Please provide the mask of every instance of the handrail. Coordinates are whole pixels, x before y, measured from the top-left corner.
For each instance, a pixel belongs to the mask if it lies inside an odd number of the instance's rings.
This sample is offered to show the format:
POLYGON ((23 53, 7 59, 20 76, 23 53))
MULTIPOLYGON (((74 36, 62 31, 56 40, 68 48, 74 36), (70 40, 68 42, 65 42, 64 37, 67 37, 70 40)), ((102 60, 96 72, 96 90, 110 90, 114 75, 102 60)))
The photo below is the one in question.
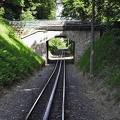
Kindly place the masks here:
MULTIPOLYGON (((90 30, 91 26, 91 22, 82 22, 78 20, 37 20, 33 21, 9 21, 9 24, 13 26, 14 27, 29 28, 41 29, 54 30, 55 28, 55 30, 61 29, 59 30, 70 29, 87 29, 89 28, 90 30), (58 26, 58 29, 57 28, 58 26)), ((95 29, 104 30, 102 29, 106 27, 105 26, 99 23, 95 23, 95 29)))

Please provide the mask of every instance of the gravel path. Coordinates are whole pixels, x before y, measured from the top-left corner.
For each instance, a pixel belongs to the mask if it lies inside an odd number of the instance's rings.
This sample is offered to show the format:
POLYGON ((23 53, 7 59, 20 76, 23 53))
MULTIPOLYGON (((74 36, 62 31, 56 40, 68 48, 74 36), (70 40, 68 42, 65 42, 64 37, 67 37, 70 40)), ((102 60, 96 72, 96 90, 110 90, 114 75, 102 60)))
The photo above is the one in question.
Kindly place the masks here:
MULTIPOLYGON (((67 101, 66 103, 67 107, 66 111, 66 120, 120 120, 119 118, 119 114, 116 118, 116 114, 115 114, 111 112, 109 114, 109 110, 103 114, 105 110, 100 108, 101 109, 98 109, 100 104, 95 102, 95 100, 93 100, 93 97, 96 97, 97 99, 97 95, 93 94, 96 96, 91 97, 91 92, 93 92, 91 89, 89 80, 84 76, 83 77, 82 71, 78 70, 74 65, 68 65, 66 69, 70 71, 66 73, 68 77, 67 82, 68 86, 67 87, 67 93, 68 93, 66 97, 67 101)), ((37 71, 30 77, 25 81, 22 80, 20 83, 17 83, 10 88, 7 88, 0 92, 0 120, 24 120, 26 116, 27 113, 31 107, 31 106, 45 82, 53 69, 53 65, 48 65, 37 71)))
POLYGON ((84 74, 81 70, 77 68, 73 65, 68 65, 67 68, 68 71, 69 69, 69 73, 67 73, 68 77, 67 83, 68 85, 67 92, 68 90, 67 98, 69 102, 67 102, 68 106, 68 111, 66 111, 66 112, 68 116, 68 120, 120 120, 120 102, 116 103, 114 97, 111 97, 110 99, 110 96, 112 92, 107 88, 102 80, 101 81, 98 79, 92 80, 88 79, 88 76, 86 75, 82 75, 84 74), (73 97, 68 97, 71 96, 73 97), (109 100, 108 99, 109 96, 109 100))
POLYGON ((66 120, 102 120, 102 119, 94 109, 93 107, 89 105, 87 98, 84 96, 83 92, 84 92, 82 88, 84 87, 80 85, 81 79, 84 79, 83 76, 79 76, 79 77, 75 74, 77 74, 73 66, 71 65, 67 65, 67 77, 68 79, 66 81, 66 88, 67 86, 66 93, 67 93, 66 98, 67 102, 66 100, 66 120))
POLYGON ((42 88, 45 82, 53 69, 53 65, 49 65, 34 73, 33 76, 28 78, 28 80, 24 81, 23 81, 20 83, 15 84, 12 88, 9 88, 3 91, 5 93, 2 93, 0 100, 0 120, 24 120, 26 116, 26 115, 31 107, 31 106, 35 99, 38 95, 39 92, 42 88))

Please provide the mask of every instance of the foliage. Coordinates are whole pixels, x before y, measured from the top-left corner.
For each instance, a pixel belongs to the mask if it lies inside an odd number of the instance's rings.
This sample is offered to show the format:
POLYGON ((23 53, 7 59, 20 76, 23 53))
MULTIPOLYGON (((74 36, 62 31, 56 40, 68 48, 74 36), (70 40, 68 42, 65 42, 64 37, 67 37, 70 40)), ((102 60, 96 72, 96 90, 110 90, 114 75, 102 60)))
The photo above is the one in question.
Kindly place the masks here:
POLYGON ((89 72, 90 68, 89 64, 90 66, 90 48, 88 48, 79 60, 78 59, 77 65, 81 67, 82 67, 82 68, 85 72, 89 72))
POLYGON ((34 20, 34 17, 30 11, 23 11, 20 16, 20 19, 23 20, 34 20))
POLYGON ((25 77, 29 73, 30 73, 36 68, 41 67, 39 66, 45 62, 39 57, 31 50, 24 45, 23 44, 20 40, 16 35, 14 30, 9 26, 5 24, 2 22, 0 22, 0 55, 0 85, 6 85, 12 83, 14 81, 20 80, 21 79, 25 77))
POLYGON ((22 10, 22 14, 21 12, 22 16, 21 14, 21 20, 33 20, 34 19, 37 12, 36 8, 37 9, 38 6, 39 8, 40 4, 38 0, 37 1, 27 0, 25 1, 24 2, 24 6, 22 10), (26 15, 26 16, 25 17, 25 15, 26 15))
POLYGON ((68 49, 73 56, 74 54, 74 42, 71 42, 68 47, 68 49))
POLYGON ((7 0, 7 3, 13 3, 11 4, 16 5, 23 6, 24 4, 24 0, 7 0))
MULTIPOLYGON (((24 19, 24 18, 28 20, 35 18, 36 19, 56 19, 56 0, 5 0, 4 2, 4 6, 3 6, 5 10, 4 16, 6 19, 13 20, 17 20, 24 19), (26 18, 25 15, 23 15, 27 13, 29 13, 29 14, 26 18)), ((62 14, 63 14, 62 16, 67 18, 70 19, 78 19, 82 21, 91 21, 91 11, 92 0, 62 0, 64 7, 62 14)), ((119 0, 96 0, 95 3, 95 20, 101 22, 107 22, 116 21, 120 21, 120 4, 119 0)))
POLYGON ((39 2, 42 4, 38 7, 37 8, 37 12, 36 17, 39 19, 55 19, 56 17, 55 18, 56 14, 55 16, 56 6, 56 1, 54 0, 42 0, 39 2))
POLYGON ((57 50, 60 49, 65 49, 66 47, 65 43, 63 41, 62 42, 60 38, 52 38, 51 41, 50 39, 48 43, 49 47, 49 52, 50 50, 52 54, 53 53, 57 50))
MULTIPOLYGON (((119 57, 120 53, 120 44, 116 44, 116 40, 115 40, 117 36, 116 37, 116 33, 119 33, 118 37, 120 34, 120 29, 118 29, 112 28, 114 29, 110 30, 104 34, 104 37, 103 35, 101 39, 100 39, 95 42, 95 46, 94 51, 95 51, 94 60, 94 75, 96 75, 103 78, 106 78, 109 85, 112 86, 120 86, 120 55, 119 57)), ((77 65, 82 67, 82 68, 85 72, 89 72, 90 54, 90 48, 87 49, 87 50, 79 60, 77 63, 77 65)))
POLYGON ((86 1, 82 0, 70 0, 72 1, 68 0, 62 0, 63 2, 64 8, 63 12, 63 16, 70 18, 82 20, 83 21, 88 19, 90 14, 91 13, 89 13, 91 8, 91 4, 90 4, 89 0, 86 1))
POLYGON ((55 0, 46 0, 48 1, 44 0, 8 0, 4 1, 4 6, 3 6, 5 10, 4 17, 5 18, 11 20, 25 20, 40 19, 55 19, 55 12, 56 8, 55 4, 55 0))
MULTIPOLYGON (((82 21, 91 21, 91 16, 92 12, 91 14, 92 9, 91 4, 92 6, 92 0, 62 0, 64 6, 63 13, 62 11, 63 16, 67 18, 78 19, 82 21)), ((95 3, 95 21, 104 22, 116 21, 120 21, 120 4, 119 0, 96 0, 95 3)))
POLYGON ((2 6, 0 9, 0 18, 3 18, 4 12, 4 8, 2 6))
POLYGON ((15 16, 15 14, 11 9, 7 9, 6 7, 5 11, 4 18, 7 18, 9 20, 14 20, 15 16))

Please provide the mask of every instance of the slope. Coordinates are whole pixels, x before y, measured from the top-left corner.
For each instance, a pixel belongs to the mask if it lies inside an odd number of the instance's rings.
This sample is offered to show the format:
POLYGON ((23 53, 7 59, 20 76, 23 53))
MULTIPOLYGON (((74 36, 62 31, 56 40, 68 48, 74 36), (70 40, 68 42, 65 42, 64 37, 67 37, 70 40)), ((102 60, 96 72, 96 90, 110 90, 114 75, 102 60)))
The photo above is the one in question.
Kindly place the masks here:
MULTIPOLYGON (((94 58, 94 78, 97 78, 99 82, 100 81, 103 80, 106 86, 107 87, 111 89, 115 88, 117 91, 115 95, 116 99, 119 100, 120 100, 120 29, 118 28, 111 28, 113 29, 109 29, 100 39, 95 42, 94 51, 95 51, 94 58)), ((90 68, 89 66, 90 62, 90 48, 88 48, 81 58, 78 60, 77 65, 78 66, 82 68, 85 72, 89 72, 90 68)))
POLYGON ((39 68, 43 63, 44 65, 44 60, 40 57, 39 57, 31 50, 20 41, 20 38, 17 37, 17 35, 13 29, 8 25, 7 24, 0 21, 0 85, 5 86, 3 85, 7 85, 13 82, 21 79, 28 75, 28 73, 31 73, 34 69, 39 68))

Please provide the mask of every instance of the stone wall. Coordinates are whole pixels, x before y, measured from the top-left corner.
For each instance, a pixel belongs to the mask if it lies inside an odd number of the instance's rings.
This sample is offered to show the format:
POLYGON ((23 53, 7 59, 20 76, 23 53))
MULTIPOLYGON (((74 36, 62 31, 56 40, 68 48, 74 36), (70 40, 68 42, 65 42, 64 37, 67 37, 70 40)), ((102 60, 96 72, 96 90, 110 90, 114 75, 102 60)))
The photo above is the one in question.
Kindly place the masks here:
MULTIPOLYGON (((77 61, 82 55, 85 51, 90 45, 91 35, 91 31, 66 31, 65 35, 66 33, 66 37, 75 42, 75 61, 77 61)), ((100 38, 100 31, 95 31, 95 40, 99 38, 100 38)))
MULTIPOLYGON (((46 61, 47 57, 47 52, 46 41, 48 41, 50 39, 55 37, 56 36, 65 36, 71 40, 75 42, 75 62, 79 59, 86 49, 90 44, 91 35, 91 31, 50 31, 42 32, 44 31, 39 31, 34 34, 30 34, 32 35, 26 37, 22 39, 25 44, 29 47, 33 49, 39 56, 42 56, 46 61)), ((95 31, 95 39, 100 38, 100 31, 95 31)))

